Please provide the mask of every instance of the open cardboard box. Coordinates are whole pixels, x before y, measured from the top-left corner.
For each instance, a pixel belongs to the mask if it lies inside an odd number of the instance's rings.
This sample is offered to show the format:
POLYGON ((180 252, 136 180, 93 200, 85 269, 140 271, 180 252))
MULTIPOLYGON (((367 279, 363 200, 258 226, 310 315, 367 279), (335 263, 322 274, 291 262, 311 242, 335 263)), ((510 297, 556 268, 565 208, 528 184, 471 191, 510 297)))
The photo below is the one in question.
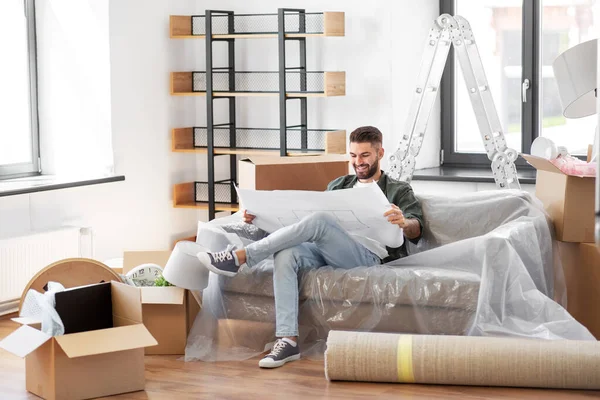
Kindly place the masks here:
MULTIPOLYGON (((0 342, 0 347, 20 357, 25 357, 26 373, 26 390, 42 398, 52 400, 56 399, 69 400, 85 399, 143 390, 145 386, 144 365, 144 347, 156 345, 156 341, 142 323, 141 291, 137 288, 113 281, 67 290, 64 295, 79 294, 85 295, 98 288, 108 289, 108 310, 100 309, 90 310, 80 306, 63 312, 71 314, 60 316, 66 321, 80 322, 81 318, 97 324, 96 313, 112 313, 112 321, 109 321, 109 328, 78 332, 52 337, 40 330, 41 322, 26 318, 14 318, 22 326, 0 342)), ((65 323, 65 332, 73 328, 65 323)))
MULTIPOLYGON (((141 293, 143 323, 158 342, 158 346, 146 347, 146 355, 184 355, 188 334, 200 309, 200 299, 195 297, 191 291, 181 288, 172 286, 170 287, 140 287, 141 293)), ((142 264, 149 263, 158 264, 163 270, 172 251, 129 251, 124 253, 123 266, 124 275, 132 269, 142 264)))
POLYGON ((536 196, 544 205, 554 224, 557 240, 565 242, 590 243, 595 242, 594 228, 595 216, 595 177, 581 177, 566 175, 557 167, 546 159, 525 154, 521 154, 523 158, 537 170, 536 187, 536 196))
POLYGON ((349 165, 347 155, 324 155, 322 156, 298 156, 290 157, 256 156, 240 160, 238 165, 239 185, 240 189, 267 190, 297 190, 324 191, 332 180, 349 173, 349 165))

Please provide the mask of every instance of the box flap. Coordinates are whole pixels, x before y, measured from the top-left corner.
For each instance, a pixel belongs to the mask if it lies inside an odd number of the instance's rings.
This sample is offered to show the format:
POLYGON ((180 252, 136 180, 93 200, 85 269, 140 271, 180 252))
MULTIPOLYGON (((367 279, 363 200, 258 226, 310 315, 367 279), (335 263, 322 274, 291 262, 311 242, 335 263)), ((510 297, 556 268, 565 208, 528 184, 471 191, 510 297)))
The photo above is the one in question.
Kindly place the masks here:
POLYGON ((562 174, 565 175, 562 171, 548 160, 543 158, 525 154, 520 154, 525 160, 537 170, 541 170, 549 172, 562 174))
POLYGON ((290 164, 317 163, 348 161, 348 157, 345 155, 325 155, 321 156, 289 156, 285 157, 267 156, 254 156, 241 160, 253 163, 255 165, 267 165, 290 164))
POLYGON ((17 318, 11 318, 12 321, 22 325, 30 325, 28 326, 34 325, 41 324, 42 321, 38 319, 27 317, 19 317, 17 318))
POLYGON ((142 323, 142 312, 141 293, 140 288, 112 281, 111 283, 112 297, 112 311, 113 315, 122 318, 139 323, 142 323))
POLYGON ((123 274, 127 274, 131 270, 136 267, 143 264, 149 263, 156 264, 163 268, 164 268, 170 256, 171 251, 167 250, 165 251, 128 251, 124 252, 123 263, 123 274))
POLYGON ((9 352, 19 357, 23 358, 52 338, 53 337, 41 331, 26 325, 23 325, 0 342, 0 347, 9 352))
POLYGON ((520 154, 524 159, 537 170, 542 170, 547 172, 556 173, 560 174, 565 176, 574 177, 585 179, 596 179, 592 176, 584 176, 573 173, 574 174, 567 174, 562 171, 555 165, 550 161, 543 158, 525 154, 520 154))
POLYGON ((73 358, 128 350, 157 345, 157 342, 142 323, 133 325, 119 327, 108 329, 91 331, 55 337, 56 341, 69 358, 73 358))
POLYGON ((183 304, 185 296, 185 289, 177 287, 141 287, 142 299, 142 304, 172 304, 179 305, 183 304))

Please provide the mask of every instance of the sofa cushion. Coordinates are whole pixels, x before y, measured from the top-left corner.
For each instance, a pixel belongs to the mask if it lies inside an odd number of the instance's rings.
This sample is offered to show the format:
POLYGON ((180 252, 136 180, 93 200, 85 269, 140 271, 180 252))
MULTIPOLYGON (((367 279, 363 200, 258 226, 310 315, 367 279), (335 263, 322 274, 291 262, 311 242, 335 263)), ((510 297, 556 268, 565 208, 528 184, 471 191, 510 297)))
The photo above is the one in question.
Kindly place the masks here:
MULTIPOLYGON (((463 335, 471 325, 476 310, 458 309, 454 308, 384 304, 378 305, 371 303, 357 303, 333 301, 321 301, 308 300, 301 302, 299 310, 299 326, 301 333, 314 336, 316 340, 325 338, 330 329, 350 330, 359 329, 381 332, 398 332, 428 334, 442 334, 463 335)), ((225 314, 220 317, 232 319, 275 324, 275 312, 274 301, 272 297, 249 295, 234 293, 225 293, 223 299, 225 314)), ((233 332, 232 335, 243 335, 245 332, 233 332)))
POLYGON ((308 300, 300 309, 300 331, 316 331, 316 339, 325 339, 329 330, 363 330, 375 332, 390 332, 426 334, 464 335, 472 324, 475 312, 459 309, 451 309, 440 307, 416 307, 408 305, 386 305, 382 307, 367 303, 360 303, 349 306, 345 303, 335 302, 320 303, 308 300))
POLYGON ((329 267, 325 267, 310 271, 303 277, 301 289, 302 297, 318 300, 364 302, 387 305, 408 305, 472 309, 476 308, 479 288, 479 277, 472 273, 423 267, 403 268, 384 266, 354 268, 350 270, 336 269, 329 267))
MULTIPOLYGON (((334 268, 327 266, 301 273, 300 300, 304 299, 360 302, 395 305, 409 305, 456 308, 470 310, 476 308, 479 289, 479 276, 470 272, 444 270, 439 268, 415 267, 392 267, 383 265, 370 267, 360 267, 347 270, 334 268)), ((227 292, 269 297, 273 297, 272 268, 263 267, 255 269, 244 268, 235 278, 223 278, 223 290, 227 292)))

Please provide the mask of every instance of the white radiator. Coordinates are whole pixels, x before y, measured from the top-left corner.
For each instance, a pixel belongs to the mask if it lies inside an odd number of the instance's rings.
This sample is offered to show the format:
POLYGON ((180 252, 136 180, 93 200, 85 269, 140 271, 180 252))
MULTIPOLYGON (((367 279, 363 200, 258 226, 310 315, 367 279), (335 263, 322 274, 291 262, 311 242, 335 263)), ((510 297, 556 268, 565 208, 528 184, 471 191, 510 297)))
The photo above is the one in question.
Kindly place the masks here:
POLYGON ((16 311, 18 307, 18 302, 26 285, 37 272, 56 261, 67 258, 82 257, 91 257, 92 238, 90 229, 77 227, 62 227, 55 230, 29 234, 29 235, 10 238, 0 239, 0 315, 16 311))

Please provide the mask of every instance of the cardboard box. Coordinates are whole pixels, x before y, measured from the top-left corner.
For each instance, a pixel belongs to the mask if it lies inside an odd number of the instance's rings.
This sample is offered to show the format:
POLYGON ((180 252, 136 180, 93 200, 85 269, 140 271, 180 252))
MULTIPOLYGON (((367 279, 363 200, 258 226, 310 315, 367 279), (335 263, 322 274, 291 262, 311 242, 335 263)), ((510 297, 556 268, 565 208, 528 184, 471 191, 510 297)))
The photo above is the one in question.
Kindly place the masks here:
POLYGON ((536 187, 536 197, 540 199, 554 223, 557 240, 565 242, 590 243, 595 242, 594 226, 595 222, 595 178, 591 177, 584 178, 566 175, 549 161, 545 159, 529 155, 521 155, 537 170, 536 187))
MULTIPOLYGON (((89 288, 109 285, 112 310, 112 328, 95 330, 52 337, 41 331, 39 321, 23 318, 15 318, 14 321, 23 325, 0 342, 1 347, 18 356, 25 357, 26 375, 26 389, 39 397, 52 400, 56 399, 67 400, 85 399, 143 390, 145 386, 144 365, 144 347, 155 345, 156 341, 142 323, 141 291, 134 287, 113 281, 72 289, 74 291, 85 291, 89 288)), ((84 310, 88 314, 94 310, 84 310)))
POLYGON ((349 165, 347 156, 337 155, 328 155, 326 156, 302 156, 278 157, 258 156, 240 160, 238 168, 239 180, 239 187, 243 189, 266 190, 297 190, 324 191, 332 180, 349 173, 349 165))
MULTIPOLYGON (((158 342, 157 346, 147 347, 145 353, 149 355, 184 355, 187 341, 187 336, 200 309, 200 299, 195 297, 191 291, 177 287, 140 287, 141 293, 143 323, 158 342)), ((172 251, 130 251, 124 253, 123 268, 125 274, 135 267, 142 264, 151 263, 164 267, 172 251)))
POLYGON ((600 340, 600 309, 598 306, 600 303, 600 251, 594 244, 588 243, 576 243, 558 242, 560 255, 563 268, 567 292, 567 311, 576 319, 585 326, 596 338, 600 340))

